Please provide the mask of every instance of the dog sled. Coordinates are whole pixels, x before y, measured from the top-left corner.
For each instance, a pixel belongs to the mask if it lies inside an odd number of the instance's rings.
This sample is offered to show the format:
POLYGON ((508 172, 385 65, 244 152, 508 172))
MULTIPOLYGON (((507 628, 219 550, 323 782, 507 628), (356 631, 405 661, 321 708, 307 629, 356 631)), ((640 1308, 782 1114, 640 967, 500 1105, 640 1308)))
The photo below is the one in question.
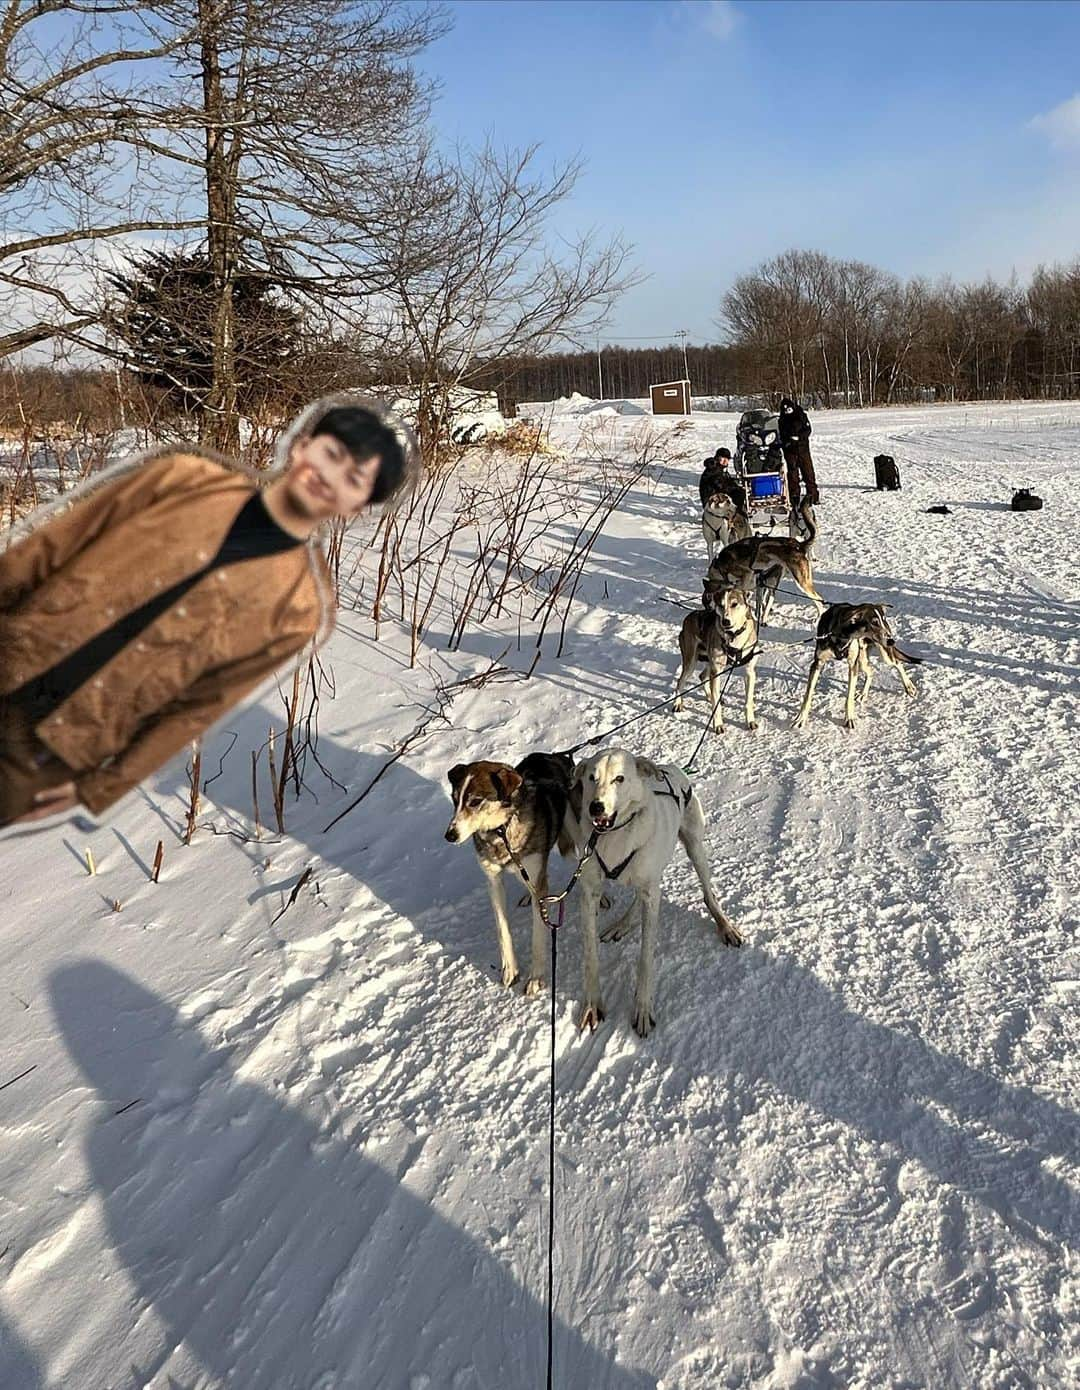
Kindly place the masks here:
POLYGON ((763 526, 771 530, 779 520, 787 521, 790 515, 786 470, 779 439, 779 420, 777 414, 764 410, 748 410, 741 415, 736 431, 737 445, 734 460, 735 470, 746 492, 746 509, 751 525, 755 527, 763 526))

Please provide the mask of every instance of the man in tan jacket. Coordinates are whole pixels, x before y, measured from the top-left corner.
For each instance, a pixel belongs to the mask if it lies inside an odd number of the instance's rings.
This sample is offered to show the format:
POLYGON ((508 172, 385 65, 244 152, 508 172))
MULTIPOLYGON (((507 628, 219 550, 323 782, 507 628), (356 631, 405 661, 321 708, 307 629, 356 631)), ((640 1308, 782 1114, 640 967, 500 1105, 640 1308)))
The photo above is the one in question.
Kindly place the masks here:
POLYGON ((99 815, 198 736, 313 640, 324 641, 334 624, 331 579, 318 535, 322 522, 392 498, 416 477, 417 454, 409 432, 376 404, 338 396, 311 406, 278 443, 279 473, 261 490, 254 475, 194 450, 164 450, 65 499, 0 550, 0 827, 55 815, 81 804, 99 815))

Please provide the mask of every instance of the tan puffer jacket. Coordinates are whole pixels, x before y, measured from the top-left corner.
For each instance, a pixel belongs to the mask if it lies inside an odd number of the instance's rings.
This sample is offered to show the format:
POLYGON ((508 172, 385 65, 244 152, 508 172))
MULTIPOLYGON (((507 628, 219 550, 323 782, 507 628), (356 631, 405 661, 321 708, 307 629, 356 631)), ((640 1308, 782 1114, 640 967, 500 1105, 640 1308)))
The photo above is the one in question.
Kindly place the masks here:
MULTIPOLYGON (((73 770, 80 800, 95 813, 101 813, 200 734, 314 639, 325 640, 334 623, 331 579, 320 545, 315 537, 308 545, 213 570, 35 728, 38 738, 73 770)), ((162 453, 81 496, 0 553, 0 700, 150 599, 203 567, 216 553, 256 482, 211 457, 187 451, 162 453)))

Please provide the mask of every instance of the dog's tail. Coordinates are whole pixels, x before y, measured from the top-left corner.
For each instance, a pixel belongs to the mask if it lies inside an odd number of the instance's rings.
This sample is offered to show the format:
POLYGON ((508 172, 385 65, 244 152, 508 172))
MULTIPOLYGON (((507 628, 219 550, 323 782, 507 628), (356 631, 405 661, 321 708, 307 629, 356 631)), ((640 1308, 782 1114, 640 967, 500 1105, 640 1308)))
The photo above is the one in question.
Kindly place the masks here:
POLYGON ((807 532, 806 536, 798 543, 804 555, 808 554, 818 536, 818 528, 812 505, 810 503, 808 498, 804 498, 799 505, 799 513, 805 525, 807 532))
POLYGON ((900 648, 891 637, 886 644, 891 654, 899 660, 908 664, 923 664, 924 658, 907 652, 900 648))

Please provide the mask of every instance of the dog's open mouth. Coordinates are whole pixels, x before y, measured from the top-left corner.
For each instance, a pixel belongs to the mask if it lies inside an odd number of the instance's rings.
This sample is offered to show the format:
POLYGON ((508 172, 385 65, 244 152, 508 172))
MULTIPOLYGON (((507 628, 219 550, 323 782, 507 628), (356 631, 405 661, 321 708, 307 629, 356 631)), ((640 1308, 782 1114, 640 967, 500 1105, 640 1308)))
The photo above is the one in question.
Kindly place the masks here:
POLYGON ((591 820, 595 829, 602 832, 609 830, 614 826, 616 818, 614 814, 603 814, 601 815, 592 815, 591 820))

